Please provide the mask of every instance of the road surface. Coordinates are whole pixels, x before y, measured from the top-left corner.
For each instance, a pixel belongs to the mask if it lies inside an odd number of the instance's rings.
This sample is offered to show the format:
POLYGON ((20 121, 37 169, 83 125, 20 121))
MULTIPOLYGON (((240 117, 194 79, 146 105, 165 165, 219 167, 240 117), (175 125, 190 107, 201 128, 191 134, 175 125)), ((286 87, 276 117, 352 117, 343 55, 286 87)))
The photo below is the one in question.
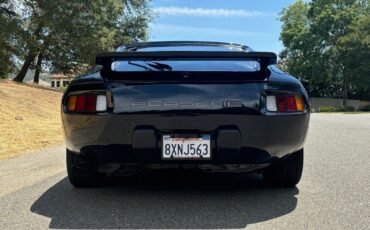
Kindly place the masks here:
POLYGON ((97 229, 105 228, 110 229, 187 229, 191 228, 204 229, 246 228, 251 229, 370 229, 370 114, 313 114, 311 120, 309 134, 305 147, 305 164, 302 180, 296 188, 290 189, 268 188, 262 182, 260 176, 252 174, 238 175, 232 174, 220 175, 208 174, 204 175, 177 173, 170 176, 160 172, 156 174, 114 179, 108 187, 96 189, 74 189, 69 183, 66 177, 64 157, 64 146, 58 146, 12 159, 0 161, 0 229, 43 229, 47 228, 60 229, 70 228, 97 229))

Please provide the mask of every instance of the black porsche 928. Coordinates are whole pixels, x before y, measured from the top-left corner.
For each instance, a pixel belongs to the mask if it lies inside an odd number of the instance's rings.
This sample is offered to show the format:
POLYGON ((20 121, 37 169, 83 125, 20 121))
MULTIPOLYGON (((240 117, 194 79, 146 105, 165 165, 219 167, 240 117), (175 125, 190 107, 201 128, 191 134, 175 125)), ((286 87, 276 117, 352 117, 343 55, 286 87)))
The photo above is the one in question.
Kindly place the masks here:
POLYGON ((66 153, 68 178, 75 187, 87 187, 99 185, 104 177, 117 174, 127 174, 145 169, 183 168, 211 172, 243 172, 254 171, 262 173, 265 181, 270 185, 288 187, 297 185, 301 177, 303 166, 303 147, 309 123, 310 112, 307 93, 299 80, 281 71, 275 65, 278 59, 274 53, 266 52, 256 52, 244 45, 215 42, 146 42, 119 47, 116 52, 99 54, 96 58, 96 66, 88 72, 74 79, 67 88, 62 100, 62 119, 67 149, 66 153))

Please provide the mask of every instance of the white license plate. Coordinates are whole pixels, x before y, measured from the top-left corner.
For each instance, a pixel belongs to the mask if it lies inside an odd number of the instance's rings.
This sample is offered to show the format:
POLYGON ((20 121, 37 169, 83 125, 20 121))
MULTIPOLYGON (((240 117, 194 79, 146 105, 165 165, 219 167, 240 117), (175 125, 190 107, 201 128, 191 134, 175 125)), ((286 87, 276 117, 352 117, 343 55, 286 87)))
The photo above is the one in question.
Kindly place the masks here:
POLYGON ((162 158, 165 159, 211 159, 211 146, 210 135, 203 135, 198 138, 174 138, 169 135, 164 135, 162 138, 162 158))

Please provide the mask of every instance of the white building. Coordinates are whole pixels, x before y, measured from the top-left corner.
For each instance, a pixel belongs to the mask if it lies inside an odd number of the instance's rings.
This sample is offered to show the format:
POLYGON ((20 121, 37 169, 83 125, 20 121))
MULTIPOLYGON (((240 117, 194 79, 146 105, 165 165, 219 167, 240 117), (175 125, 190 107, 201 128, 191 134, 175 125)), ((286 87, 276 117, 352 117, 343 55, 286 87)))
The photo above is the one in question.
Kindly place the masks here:
POLYGON ((69 76, 58 74, 54 74, 50 76, 51 83, 51 87, 53 88, 57 88, 64 87, 68 86, 70 82, 70 81, 74 78, 69 76))

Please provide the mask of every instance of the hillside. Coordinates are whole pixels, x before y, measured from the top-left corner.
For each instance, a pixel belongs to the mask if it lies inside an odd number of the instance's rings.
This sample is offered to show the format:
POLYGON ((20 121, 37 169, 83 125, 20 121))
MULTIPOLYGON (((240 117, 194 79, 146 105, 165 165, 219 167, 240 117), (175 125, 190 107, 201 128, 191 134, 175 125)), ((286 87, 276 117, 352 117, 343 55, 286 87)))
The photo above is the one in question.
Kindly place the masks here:
POLYGON ((61 92, 33 86, 25 84, 20 84, 9 81, 0 80, 0 159, 9 158, 26 152, 30 150, 34 150, 64 142, 63 141, 61 127, 60 108, 61 92))

